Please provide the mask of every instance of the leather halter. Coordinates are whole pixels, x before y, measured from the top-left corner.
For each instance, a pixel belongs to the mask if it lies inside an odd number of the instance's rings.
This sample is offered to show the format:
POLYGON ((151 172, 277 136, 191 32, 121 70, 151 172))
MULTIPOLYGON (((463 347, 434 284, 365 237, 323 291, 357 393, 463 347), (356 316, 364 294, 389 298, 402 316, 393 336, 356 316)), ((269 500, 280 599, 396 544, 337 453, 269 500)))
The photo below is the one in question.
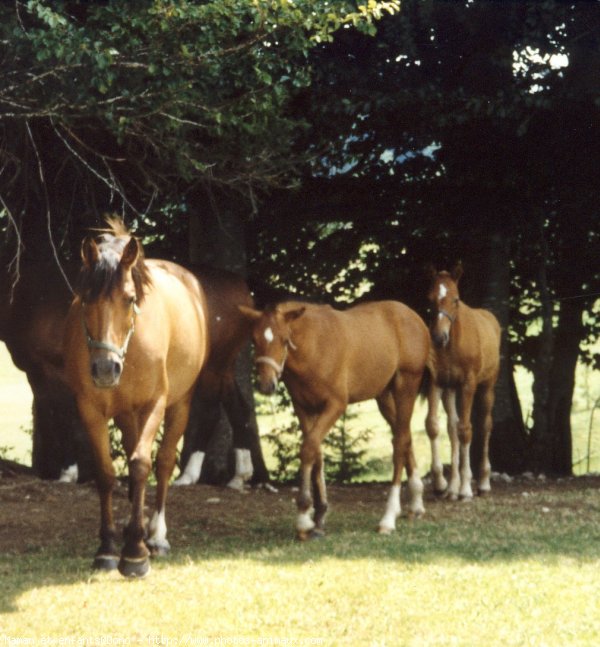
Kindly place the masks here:
POLYGON ((438 315, 442 315, 449 319, 450 323, 453 324, 456 319, 456 315, 453 316, 445 310, 441 309, 438 309, 438 315))
POLYGON ((295 351, 297 348, 289 338, 285 343, 284 348, 284 355, 281 364, 280 364, 275 360, 271 357, 266 355, 255 358, 255 364, 259 364, 262 363, 266 364, 275 370, 278 379, 280 378, 284 370, 288 354, 288 347, 295 351))
POLYGON ((114 353, 122 360, 124 360, 126 355, 131 338, 134 334, 136 317, 140 310, 136 302, 134 302, 131 323, 123 344, 120 348, 108 342, 93 339, 90 334, 85 321, 84 310, 85 304, 82 303, 82 307, 81 314, 82 324, 87 345, 89 350, 106 350, 114 353))

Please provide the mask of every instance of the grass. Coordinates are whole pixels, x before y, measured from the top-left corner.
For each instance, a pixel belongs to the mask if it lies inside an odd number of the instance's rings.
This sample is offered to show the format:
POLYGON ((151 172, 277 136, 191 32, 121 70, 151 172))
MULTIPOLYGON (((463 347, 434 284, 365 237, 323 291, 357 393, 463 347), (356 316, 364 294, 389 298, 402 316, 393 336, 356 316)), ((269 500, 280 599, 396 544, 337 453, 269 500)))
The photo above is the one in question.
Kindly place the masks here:
POLYGON ((247 500, 243 523, 228 517, 225 509, 212 508, 211 517, 223 513, 223 527, 212 535, 191 518, 186 526, 187 538, 166 561, 154 563, 151 575, 144 581, 125 581, 116 574, 90 575, 88 557, 77 557, 82 546, 34 546, 29 553, 0 556, 3 586, 0 595, 0 638, 31 639, 30 645, 84 645, 86 637, 93 644, 161 645, 286 644, 421 646, 434 645, 597 645, 600 640, 600 513, 596 483, 585 489, 546 491, 532 484, 530 491, 515 490, 467 505, 429 502, 427 515, 419 521, 401 520, 397 534, 381 537, 372 531, 383 508, 357 499, 355 505, 333 508, 326 540, 301 544, 291 539, 291 517, 254 511, 252 495, 247 500))
POLYGON ((31 436, 25 431, 32 428, 32 395, 25 374, 14 366, 5 345, 0 342, 0 409, 2 413, 0 420, 0 457, 11 459, 26 465, 31 465, 31 436))

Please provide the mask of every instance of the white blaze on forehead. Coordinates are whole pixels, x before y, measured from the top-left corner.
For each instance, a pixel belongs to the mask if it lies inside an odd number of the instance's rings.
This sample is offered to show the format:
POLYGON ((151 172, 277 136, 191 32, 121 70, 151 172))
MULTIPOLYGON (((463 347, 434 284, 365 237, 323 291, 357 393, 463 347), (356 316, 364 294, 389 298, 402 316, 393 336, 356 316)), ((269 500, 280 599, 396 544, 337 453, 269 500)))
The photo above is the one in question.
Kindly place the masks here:
POLYGON ((274 335, 272 329, 269 327, 265 329, 264 333, 264 337, 267 342, 270 343, 274 340, 274 335))
POLYGON ((440 283, 439 286, 439 290, 438 299, 440 300, 444 298, 447 294, 447 288, 444 283, 440 283))

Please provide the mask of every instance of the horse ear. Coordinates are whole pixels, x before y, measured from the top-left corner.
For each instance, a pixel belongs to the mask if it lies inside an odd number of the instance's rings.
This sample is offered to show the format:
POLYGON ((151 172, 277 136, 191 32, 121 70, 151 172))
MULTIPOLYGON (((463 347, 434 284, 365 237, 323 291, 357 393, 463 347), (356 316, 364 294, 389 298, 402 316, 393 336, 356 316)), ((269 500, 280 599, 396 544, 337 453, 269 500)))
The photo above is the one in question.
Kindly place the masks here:
POLYGON ((437 276, 438 273, 436 268, 432 263, 428 263, 424 268, 426 276, 433 281, 437 276))
POLYGON ((252 321, 256 321, 261 318, 262 312, 260 311, 245 305, 238 305, 239 310, 244 317, 252 321))
POLYGON ((290 323, 300 317, 305 311, 307 307, 303 306, 293 310, 288 311, 284 313, 284 319, 286 323, 290 323))
POLYGON ((99 256, 98 248, 96 242, 92 237, 88 236, 82 241, 81 252, 81 257, 84 264, 86 268, 90 269, 97 263, 99 256))
POLYGON ((120 264, 126 271, 130 268, 137 262, 139 255, 139 244, 136 238, 131 237, 129 241, 126 245, 121 256, 120 264))
POLYGON ((463 269, 462 262, 458 261, 452 271, 451 274, 452 279, 457 283, 458 283, 460 279, 463 274, 463 269))

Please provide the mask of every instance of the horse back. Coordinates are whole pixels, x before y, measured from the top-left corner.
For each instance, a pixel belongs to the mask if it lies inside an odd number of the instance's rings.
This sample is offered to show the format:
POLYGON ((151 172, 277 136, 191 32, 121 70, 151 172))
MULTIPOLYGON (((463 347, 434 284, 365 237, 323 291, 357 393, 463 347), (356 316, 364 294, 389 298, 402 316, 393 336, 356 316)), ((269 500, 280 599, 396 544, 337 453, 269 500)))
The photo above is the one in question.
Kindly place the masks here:
POLYGON ((300 337, 293 339, 304 356, 303 368, 306 384, 320 385, 337 393, 345 393, 350 403, 376 397, 387 387, 394 375, 403 371, 418 375, 422 373, 428 356, 429 340, 427 328, 419 316, 408 307, 398 302, 384 301, 361 304, 344 311, 336 310, 327 306, 307 306, 306 313, 298 319, 295 330, 302 330, 300 337))

